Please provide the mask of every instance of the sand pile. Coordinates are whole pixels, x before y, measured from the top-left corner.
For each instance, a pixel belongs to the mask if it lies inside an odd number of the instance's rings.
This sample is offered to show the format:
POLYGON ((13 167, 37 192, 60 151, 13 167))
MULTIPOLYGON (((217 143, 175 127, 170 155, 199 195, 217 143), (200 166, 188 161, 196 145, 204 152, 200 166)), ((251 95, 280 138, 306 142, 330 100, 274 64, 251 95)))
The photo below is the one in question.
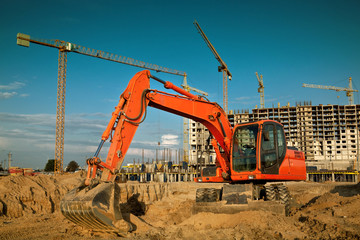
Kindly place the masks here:
POLYGON ((4 215, 8 217, 19 217, 31 214, 42 213, 52 213, 59 209, 59 205, 61 196, 68 192, 68 191, 81 183, 81 178, 80 174, 66 175, 55 177, 46 175, 28 176, 9 176, 0 178, 0 215, 4 215))
MULTIPOLYGON (((195 204, 195 196, 196 188, 205 186, 203 184, 189 183, 175 183, 158 185, 154 184, 120 184, 122 191, 122 201, 126 201, 130 210, 134 209, 131 200, 133 195, 137 196, 135 203, 144 203, 142 211, 130 212, 130 221, 136 226, 136 230, 122 239, 286 239, 360 239, 360 184, 316 183, 301 182, 288 184, 292 197, 291 215, 287 217, 275 213, 263 211, 248 211, 231 214, 216 214, 207 212, 193 213, 192 208, 195 204)), ((55 177, 44 176, 32 177, 9 177, 0 179, 0 200, 4 216, 0 217, 0 239, 121 239, 116 235, 95 233, 75 225, 64 218, 58 210, 60 196, 80 183, 80 177, 75 175, 55 177)), ((206 184, 206 188, 212 186, 206 184)))

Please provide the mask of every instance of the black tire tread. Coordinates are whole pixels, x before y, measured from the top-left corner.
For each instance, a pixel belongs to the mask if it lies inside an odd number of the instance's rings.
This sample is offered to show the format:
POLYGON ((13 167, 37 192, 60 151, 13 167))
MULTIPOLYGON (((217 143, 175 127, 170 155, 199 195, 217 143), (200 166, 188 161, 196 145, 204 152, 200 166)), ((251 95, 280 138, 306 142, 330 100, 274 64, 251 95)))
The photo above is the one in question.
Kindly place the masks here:
POLYGON ((198 188, 196 192, 196 202, 215 202, 219 199, 218 192, 219 190, 215 188, 198 188))
POLYGON ((289 216, 290 208, 290 195, 288 189, 285 185, 280 185, 276 188, 278 188, 279 196, 280 203, 285 205, 285 215, 288 216, 289 216))
POLYGON ((276 192, 274 186, 270 185, 269 186, 265 186, 265 192, 266 200, 269 201, 275 201, 276 199, 276 192))

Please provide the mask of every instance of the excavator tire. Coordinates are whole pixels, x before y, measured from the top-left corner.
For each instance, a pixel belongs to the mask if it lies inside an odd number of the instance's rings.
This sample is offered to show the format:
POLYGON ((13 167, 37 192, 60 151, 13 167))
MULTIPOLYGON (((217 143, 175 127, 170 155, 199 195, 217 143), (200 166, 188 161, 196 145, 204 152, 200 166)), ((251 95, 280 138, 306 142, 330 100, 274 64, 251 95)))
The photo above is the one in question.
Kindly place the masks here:
POLYGON ((123 235, 132 230, 132 225, 128 222, 124 220, 120 210, 120 204, 119 200, 120 194, 120 188, 115 182, 104 182, 100 183, 95 183, 88 186, 82 185, 72 190, 62 198, 60 205, 61 212, 64 216, 71 221, 83 227, 101 232, 114 232, 120 235, 123 235))
POLYGON ((265 186, 265 196, 267 201, 275 201, 276 199, 276 194, 275 187, 271 185, 267 185, 269 186, 265 186))
POLYGON ((285 185, 281 185, 277 186, 278 190, 280 203, 285 205, 285 215, 288 216, 289 216, 290 204, 290 195, 288 189, 285 185))
POLYGON ((219 201, 220 197, 220 189, 212 188, 198 188, 196 192, 196 202, 214 202, 219 201))

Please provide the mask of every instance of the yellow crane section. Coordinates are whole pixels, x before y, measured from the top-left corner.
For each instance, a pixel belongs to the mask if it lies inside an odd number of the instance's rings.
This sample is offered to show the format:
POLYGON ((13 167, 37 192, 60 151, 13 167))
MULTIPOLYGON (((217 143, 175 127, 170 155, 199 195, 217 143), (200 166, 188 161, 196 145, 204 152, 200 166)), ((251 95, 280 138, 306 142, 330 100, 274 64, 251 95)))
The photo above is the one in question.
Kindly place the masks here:
POLYGON ((56 132, 55 155, 55 165, 54 172, 57 174, 62 173, 63 169, 64 145, 65 110, 66 77, 67 59, 67 53, 72 52, 115 62, 129 65, 142 68, 176 75, 183 76, 185 85, 189 89, 194 91, 194 88, 189 87, 186 82, 186 72, 180 71, 141 61, 131 58, 107 52, 90 48, 60 40, 52 40, 31 38, 29 34, 17 33, 17 44, 21 46, 28 47, 30 46, 30 42, 41 45, 59 49, 58 68, 57 110, 56 113, 56 132))
POLYGON ((353 95, 354 92, 358 92, 358 90, 352 88, 352 79, 353 78, 349 77, 349 84, 348 88, 339 87, 331 86, 318 85, 312 84, 307 84, 303 83, 302 87, 315 88, 331 90, 337 91, 337 92, 341 91, 345 91, 347 96, 349 100, 349 104, 352 105, 354 104, 354 100, 353 95))
POLYGON ((227 79, 231 80, 232 78, 232 76, 226 64, 221 58, 205 34, 196 20, 195 19, 194 24, 202 37, 220 64, 219 68, 218 66, 218 71, 223 73, 223 107, 225 112, 228 113, 228 84, 227 79))
POLYGON ((263 76, 261 75, 260 74, 260 78, 257 72, 255 72, 255 74, 257 78, 259 85, 258 91, 260 94, 260 104, 261 108, 265 108, 264 92, 263 76))
MULTIPOLYGON (((184 155, 183 159, 185 162, 189 162, 189 122, 190 120, 186 118, 184 118, 183 121, 183 145, 184 155)), ((183 84, 180 86, 184 87, 182 88, 188 92, 193 91, 205 96, 208 96, 208 93, 195 88, 188 85, 187 82, 186 75, 184 78, 183 84)))

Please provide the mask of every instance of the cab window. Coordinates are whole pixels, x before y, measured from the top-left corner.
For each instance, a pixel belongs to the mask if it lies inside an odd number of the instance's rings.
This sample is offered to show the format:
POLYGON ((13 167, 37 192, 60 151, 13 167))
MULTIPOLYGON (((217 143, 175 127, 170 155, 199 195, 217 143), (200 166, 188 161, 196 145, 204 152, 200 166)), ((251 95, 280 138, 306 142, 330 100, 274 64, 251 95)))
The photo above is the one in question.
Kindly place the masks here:
POLYGON ((278 153, 280 158, 281 158, 285 155, 286 151, 286 142, 283 130, 281 126, 277 125, 276 126, 277 137, 278 153))
POLYGON ((262 149, 262 154, 261 158, 262 164, 265 168, 271 167, 277 163, 277 155, 275 145, 276 147, 275 134, 275 126, 271 124, 272 125, 264 125, 263 130, 262 145, 261 143, 262 149))
POLYGON ((261 142, 261 168, 263 173, 267 173, 274 174, 278 173, 279 167, 283 160, 286 154, 286 142, 284 132, 282 126, 278 124, 272 123, 265 123, 263 126, 261 142))
POLYGON ((258 124, 242 126, 237 127, 234 133, 233 144, 232 158, 233 170, 237 172, 250 171, 254 171, 256 168, 256 147, 258 131, 258 124))

